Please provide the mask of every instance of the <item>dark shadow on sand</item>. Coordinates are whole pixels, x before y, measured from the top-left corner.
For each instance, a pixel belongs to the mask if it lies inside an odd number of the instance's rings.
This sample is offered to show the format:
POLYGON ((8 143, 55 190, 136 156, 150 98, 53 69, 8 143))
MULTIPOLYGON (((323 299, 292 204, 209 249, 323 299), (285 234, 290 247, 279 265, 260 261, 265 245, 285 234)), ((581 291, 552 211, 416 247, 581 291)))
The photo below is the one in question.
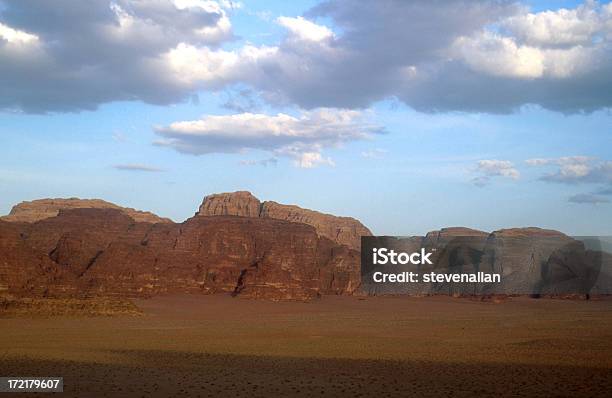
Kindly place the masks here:
POLYGON ((378 360, 331 359, 228 355, 157 351, 112 351, 124 359, 118 364, 47 360, 35 360, 27 358, 0 358, 0 368, 5 376, 63 376, 65 389, 63 396, 98 397, 148 396, 252 397, 298 396, 302 397, 343 396, 352 397, 367 396, 388 397, 412 396, 439 397, 443 396, 464 397, 486 396, 505 397, 559 396, 578 397, 607 396, 612 389, 612 372, 608 369, 593 367, 552 366, 509 364, 450 363, 378 360))

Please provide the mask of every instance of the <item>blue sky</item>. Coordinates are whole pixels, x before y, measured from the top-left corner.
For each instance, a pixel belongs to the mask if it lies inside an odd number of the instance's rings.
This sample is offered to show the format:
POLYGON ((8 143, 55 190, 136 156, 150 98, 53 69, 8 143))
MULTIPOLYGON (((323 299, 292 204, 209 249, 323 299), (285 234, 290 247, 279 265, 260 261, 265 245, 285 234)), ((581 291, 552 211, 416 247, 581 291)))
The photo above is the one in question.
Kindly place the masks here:
MULTIPOLYGON (((376 53, 343 33, 351 29, 354 12, 342 1, 334 12, 312 11, 318 2, 244 2, 237 8, 223 10, 231 22, 232 39, 200 44, 215 51, 240 52, 246 45, 277 47, 286 53, 276 67, 295 54, 305 58, 305 81, 314 70, 329 81, 330 92, 311 94, 308 85, 291 87, 272 78, 242 77, 232 81, 195 83, 177 99, 151 100, 148 92, 128 92, 130 101, 121 96, 131 85, 123 85, 120 94, 104 92, 105 100, 91 99, 86 94, 94 89, 87 84, 70 86, 58 98, 68 97, 73 89, 81 102, 69 102, 63 110, 43 102, 43 89, 11 78, 12 69, 3 70, 10 92, 0 99, 0 133, 3 142, 0 159, 0 213, 5 214, 19 201, 48 197, 100 198, 125 206, 146 210, 181 221, 193 215, 205 194, 247 189, 263 200, 272 200, 359 219, 377 234, 402 235, 420 234, 446 226, 466 226, 486 230, 520 226, 537 226, 580 235, 612 235, 612 162, 612 120, 609 95, 583 90, 591 81, 604 82, 601 91, 610 91, 609 45, 591 37, 599 67, 585 72, 575 68, 559 72, 560 58, 543 58, 547 69, 525 68, 525 58, 516 64, 489 67, 486 60, 471 64, 480 54, 472 54, 464 63, 472 68, 467 76, 477 78, 484 85, 460 91, 467 98, 456 101, 443 96, 420 101, 439 88, 436 82, 395 91, 396 81, 373 88, 374 77, 367 74, 354 83, 357 101, 340 95, 354 86, 339 86, 336 71, 319 72, 317 61, 325 65, 324 48, 311 55, 311 45, 290 37, 293 19, 283 26, 276 18, 303 16, 334 33, 332 50, 344 46, 350 50, 376 53), (304 120, 305 128, 296 121, 295 130, 308 129, 308 142, 270 140, 260 126, 250 127, 263 145, 242 144, 243 135, 226 137, 224 128, 234 128, 235 119, 221 119, 212 133, 212 115, 260 114, 273 117, 280 112, 304 120), (327 109, 337 119, 331 127, 319 127, 318 109, 327 109), (182 130, 172 123, 203 120, 204 130, 182 130), (521 85, 529 96, 517 99, 514 91, 503 92, 512 85, 521 85), (305 161, 305 153, 318 157, 313 165, 305 161), (565 97, 562 104, 548 93, 557 92, 565 97), (337 129, 347 129, 342 135, 332 136, 337 129), (426 90, 417 98, 413 90, 426 90), (264 166, 258 161, 275 159, 264 166), (337 96, 337 104, 326 100, 337 96)), ((541 52, 544 57, 558 57, 540 37, 529 39, 525 26, 508 22, 509 38, 541 52)), ((532 12, 581 7, 581 2, 529 2, 532 12)), ((25 22, 0 15, 0 24, 44 37, 25 22)), ((607 3, 597 3, 594 15, 604 20, 607 3)), ((583 44, 567 42, 553 44, 564 51, 583 44)), ((36 72, 43 85, 54 79, 36 72)), ((569 33, 561 26, 551 40, 569 33)), ((506 53, 485 54, 503 61, 506 53)), ((530 10, 514 11, 510 15, 522 17, 530 10)), ((9 63, 15 53, 0 52, 9 63)), ((513 53, 513 57, 533 57, 532 53, 513 53)), ((429 67, 434 61, 429 57, 422 63, 429 67)), ((503 10, 495 18, 509 18, 503 10)), ((169 91, 160 85, 161 94, 169 91)))

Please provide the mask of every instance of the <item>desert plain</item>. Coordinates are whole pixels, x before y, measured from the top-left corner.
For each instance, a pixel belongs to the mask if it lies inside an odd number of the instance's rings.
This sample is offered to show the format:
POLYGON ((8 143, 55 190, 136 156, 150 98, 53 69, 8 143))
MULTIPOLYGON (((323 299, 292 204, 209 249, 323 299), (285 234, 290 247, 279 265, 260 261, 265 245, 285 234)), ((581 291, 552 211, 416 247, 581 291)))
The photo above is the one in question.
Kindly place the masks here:
POLYGON ((609 396, 612 389, 612 299, 570 300, 515 297, 492 301, 447 297, 341 297, 327 296, 308 302, 279 302, 241 299, 222 295, 174 295, 134 300, 141 313, 110 316, 65 315, 61 316, 19 315, 0 317, 0 372, 4 376, 60 376, 64 378, 64 396, 103 397, 130 396, 272 397, 277 396, 432 396, 470 397, 475 396, 557 396, 578 397, 609 396))

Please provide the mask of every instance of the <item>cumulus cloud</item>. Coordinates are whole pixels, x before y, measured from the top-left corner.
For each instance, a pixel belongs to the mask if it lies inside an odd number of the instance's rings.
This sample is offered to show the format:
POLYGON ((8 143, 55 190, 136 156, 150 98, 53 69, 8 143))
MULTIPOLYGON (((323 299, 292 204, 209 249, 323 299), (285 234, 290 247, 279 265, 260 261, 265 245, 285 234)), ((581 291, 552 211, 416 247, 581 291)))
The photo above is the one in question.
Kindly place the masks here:
POLYGON ((497 160, 482 160, 478 162, 477 170, 489 176, 499 176, 508 177, 516 180, 520 177, 520 173, 514 167, 513 163, 509 161, 497 160))
POLYGON ((240 153, 252 150, 261 150, 269 152, 275 156, 291 157, 297 167, 309 168, 321 165, 334 165, 333 161, 323 156, 322 151, 326 148, 338 147, 349 142, 370 138, 373 134, 379 134, 384 131, 380 126, 370 123, 362 112, 348 110, 326 109, 302 112, 298 117, 281 113, 273 115, 246 113, 220 116, 208 115, 198 120, 174 122, 167 126, 157 126, 154 131, 162 137, 155 144, 172 148, 182 153, 201 155, 213 153, 240 153))
POLYGON ((477 164, 475 172, 480 174, 472 179, 472 183, 477 186, 482 187, 488 185, 491 181, 492 177, 502 177, 509 178, 513 180, 518 180, 520 177, 520 173, 514 166, 512 162, 504 160, 480 160, 477 164))
POLYGON ((607 203, 611 202, 607 199, 596 195, 590 194, 577 194, 568 198, 569 203, 584 204, 597 204, 607 203))
POLYGON ((598 69, 600 61, 608 63, 600 73, 610 70, 610 36, 612 32, 609 25, 612 20, 612 8, 609 4, 601 6, 591 1, 570 10, 564 9, 534 13, 522 13, 502 19, 497 24, 501 27, 497 31, 483 30, 474 35, 457 38, 453 45, 457 56, 473 69, 495 76, 524 79, 549 78, 568 78, 581 76, 598 69))
POLYGON ((126 171, 152 172, 160 172, 164 171, 163 169, 143 164, 119 164, 112 166, 116 169, 126 171))
POLYGON ((492 0, 477 1, 382 0, 377 2, 326 0, 301 16, 282 16, 273 21, 287 30, 280 42, 265 46, 247 44, 231 50, 221 46, 233 37, 227 2, 200 0, 94 0, 86 2, 59 0, 53 2, 0 0, 0 71, 5 81, 0 97, 0 108, 12 108, 30 112, 91 110, 101 103, 122 100, 138 100, 162 105, 183 100, 199 90, 219 90, 238 84, 253 88, 266 102, 312 109, 323 107, 362 108, 384 98, 396 98, 415 109, 427 112, 456 111, 511 112, 528 103, 563 112, 591 111, 612 106, 612 5, 589 1, 572 9, 531 12, 527 7, 511 2, 492 0))
POLYGON ((610 201, 601 195, 612 195, 612 161, 601 161, 596 158, 587 156, 567 156, 556 158, 539 158, 529 159, 525 161, 528 165, 538 167, 555 167, 554 171, 546 173, 539 178, 541 181, 573 185, 584 184, 599 186, 601 188, 589 193, 580 193, 572 196, 567 200, 572 203, 591 204, 605 203, 610 201))
POLYGON ((333 38, 333 31, 327 27, 319 25, 300 16, 295 18, 287 17, 281 17, 277 18, 277 22, 288 30, 291 39, 304 40, 308 41, 319 42, 333 38))
POLYGON ((182 43, 213 48, 232 38, 231 24, 225 8, 213 1, 201 0, 101 0, 79 1, 66 0, 44 1, 28 0, 12 1, 0 0, 0 75, 4 76, 0 95, 0 109, 14 109, 27 112, 76 111, 95 108, 101 103, 123 100, 138 100, 158 104, 167 104, 185 99, 194 88, 173 71, 166 55, 182 43))
POLYGON ((596 34, 607 31, 610 15, 612 9, 608 3, 600 8, 592 1, 572 9, 562 8, 556 11, 544 11, 537 13, 527 13, 509 17, 502 22, 501 27, 517 37, 520 41, 532 46, 564 46, 589 45, 596 34))
POLYGON ((269 101, 294 104, 307 108, 321 107, 365 107, 378 100, 393 97, 418 110, 428 112, 453 111, 471 111, 501 113, 511 112, 526 104, 537 104, 549 109, 564 112, 591 111, 612 106, 612 6, 589 2, 574 9, 530 13, 527 8, 514 3, 493 1, 469 2, 449 0, 444 2, 384 0, 373 5, 367 2, 329 0, 313 8, 301 19, 278 19, 288 30, 287 37, 276 46, 260 49, 257 60, 238 58, 237 64, 242 72, 251 70, 240 79, 258 88, 269 101), (332 20, 339 33, 314 22, 320 17, 332 20))
POLYGON ((605 184, 612 183, 612 161, 597 161, 595 158, 586 156, 567 156, 569 157, 551 158, 539 158, 526 160, 526 163, 532 166, 545 166, 552 165, 557 167, 556 171, 543 175, 540 179, 544 181, 551 182, 571 184, 588 183, 598 183, 605 184))
POLYGON ((38 41, 38 36, 30 34, 29 33, 11 28, 1 23, 0 24, 0 38, 8 44, 17 45, 24 45, 30 43, 34 43, 38 41))
POLYGON ((454 44, 454 54, 473 70, 492 76, 506 78, 531 79, 542 78, 567 78, 587 72, 593 65, 593 59, 597 59, 608 54, 598 54, 598 52, 608 50, 603 48, 576 46, 569 48, 542 48, 519 44, 514 38, 503 36, 488 31, 484 31, 474 36, 458 38, 454 44))
POLYGON ((302 152, 301 150, 295 151, 292 149, 286 152, 281 150, 279 153, 291 156, 295 158, 294 165, 301 168, 312 168, 317 167, 323 165, 331 166, 331 167, 335 166, 335 162, 329 157, 325 158, 318 152, 302 152))

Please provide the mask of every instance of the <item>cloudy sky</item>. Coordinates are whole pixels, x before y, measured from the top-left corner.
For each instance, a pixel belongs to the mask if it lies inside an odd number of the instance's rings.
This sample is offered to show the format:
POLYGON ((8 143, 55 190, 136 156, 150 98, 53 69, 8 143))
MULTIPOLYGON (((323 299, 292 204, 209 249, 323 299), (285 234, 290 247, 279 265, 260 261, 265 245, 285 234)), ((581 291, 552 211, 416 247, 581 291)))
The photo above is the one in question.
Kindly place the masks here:
POLYGON ((16 202, 45 197, 102 198, 122 205, 149 210, 179 221, 191 216, 206 193, 249 190, 262 199, 294 204, 336 214, 358 217, 377 234, 417 235, 441 227, 459 225, 488 230, 517 226, 539 226, 576 234, 612 235, 612 6, 609 2, 547 1, 321 1, 93 0, 0 0, 0 213, 7 213, 16 202))

